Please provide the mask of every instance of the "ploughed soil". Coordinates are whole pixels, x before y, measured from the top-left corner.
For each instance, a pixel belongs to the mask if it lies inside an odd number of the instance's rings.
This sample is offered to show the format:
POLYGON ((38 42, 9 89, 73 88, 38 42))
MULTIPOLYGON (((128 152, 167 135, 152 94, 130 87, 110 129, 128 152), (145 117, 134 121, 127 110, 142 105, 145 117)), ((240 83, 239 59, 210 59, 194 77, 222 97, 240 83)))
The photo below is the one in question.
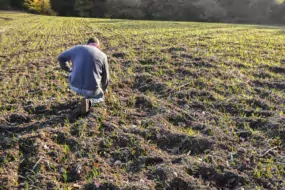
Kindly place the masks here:
MULTIPOLYGON (((284 97, 285 80, 277 80, 276 76, 285 75, 284 63, 280 66, 259 65, 254 68, 246 68, 247 65, 226 62, 220 59, 201 57, 191 54, 187 48, 181 45, 163 46, 147 58, 141 55, 146 51, 152 51, 139 46, 133 50, 137 56, 133 57, 129 53, 118 48, 114 48, 110 38, 105 37, 103 33, 97 32, 96 35, 101 39, 110 64, 111 79, 105 104, 93 107, 90 113, 83 117, 68 119, 76 108, 80 97, 69 91, 68 85, 58 86, 67 83, 53 56, 51 70, 45 70, 44 65, 49 63, 48 55, 34 64, 26 62, 18 67, 10 66, 0 72, 1 81, 12 77, 13 73, 20 73, 28 79, 33 79, 37 85, 21 90, 2 100, 0 126, 0 189, 170 189, 263 189, 280 189, 284 187, 285 169, 285 134, 284 97), (28 101, 34 97, 49 97, 48 89, 59 93, 63 98, 52 95, 53 99, 28 101), (38 72, 42 73, 43 81, 38 76, 38 72), (44 81, 48 85, 47 89, 43 88, 44 81)), ((8 54, 1 58, 7 63, 14 59, 18 59, 16 55, 8 54)), ((61 48, 75 44, 58 46, 61 48)), ((16 82, 8 90, 13 90, 16 82)), ((23 40, 22 45, 27 46, 23 40)))

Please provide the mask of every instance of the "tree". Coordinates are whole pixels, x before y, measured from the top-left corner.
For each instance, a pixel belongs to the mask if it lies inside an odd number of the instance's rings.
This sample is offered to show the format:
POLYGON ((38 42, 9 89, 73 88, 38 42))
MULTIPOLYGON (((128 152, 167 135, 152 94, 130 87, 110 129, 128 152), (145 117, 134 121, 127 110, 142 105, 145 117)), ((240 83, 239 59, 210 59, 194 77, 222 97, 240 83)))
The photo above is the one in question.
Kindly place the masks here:
POLYGON ((53 12, 51 8, 50 1, 48 0, 25 0, 24 6, 30 11, 34 13, 45 14, 49 14, 49 15, 53 14, 53 12))
POLYGON ((94 0, 93 9, 92 16, 97 17, 104 17, 106 12, 106 0, 94 0))
POLYGON ((277 2, 278 3, 272 5, 271 9, 272 9, 270 16, 270 21, 273 23, 278 24, 276 23, 284 24, 285 22, 285 3, 284 1, 281 1, 277 2))
POLYGON ((250 15, 249 20, 253 22, 262 23, 264 23, 269 22, 272 6, 275 2, 274 1, 276 0, 251 0, 250 5, 249 3, 250 15))
POLYGON ((24 4, 24 0, 10 0, 10 6, 14 8, 21 9, 23 8, 24 4))
POLYGON ((10 0, 0 0, 0 8, 3 9, 9 8, 10 4, 10 0))
POLYGON ((107 10, 106 11, 106 16, 109 17, 129 18, 133 19, 144 18, 144 14, 142 11, 141 7, 142 3, 141 0, 107 0, 106 3, 107 10))
POLYGON ((136 19, 176 20, 199 21, 218 21, 240 23, 267 23, 271 22, 271 24, 284 23, 285 21, 285 0, 0 0, 0 8, 5 9, 13 8, 20 9, 24 7, 31 12, 42 14, 54 14, 52 10, 56 12, 61 16, 101 17, 125 18, 136 19))
POLYGON ((50 0, 51 2, 51 6, 53 10, 61 16, 76 16, 76 11, 74 10, 75 0, 50 0))
POLYGON ((94 0, 75 0, 74 8, 76 13, 77 13, 78 16, 83 17, 91 17, 92 15, 93 10, 94 6, 94 0))
POLYGON ((219 21, 223 19, 226 15, 226 11, 224 9, 219 3, 219 1, 213 0, 200 0, 194 3, 194 5, 198 8, 202 10, 202 11, 199 16, 199 17, 201 20, 210 21, 219 21))

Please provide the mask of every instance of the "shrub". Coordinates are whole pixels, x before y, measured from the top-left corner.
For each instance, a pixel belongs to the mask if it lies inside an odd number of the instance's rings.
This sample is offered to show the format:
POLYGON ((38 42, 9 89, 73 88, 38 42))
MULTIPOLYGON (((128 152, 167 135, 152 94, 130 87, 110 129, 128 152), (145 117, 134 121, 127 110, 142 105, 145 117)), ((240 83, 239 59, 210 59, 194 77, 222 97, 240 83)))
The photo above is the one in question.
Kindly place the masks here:
POLYGON ((54 11, 52 9, 50 4, 50 0, 25 0, 24 6, 31 12, 34 13, 50 15, 55 15, 54 11))

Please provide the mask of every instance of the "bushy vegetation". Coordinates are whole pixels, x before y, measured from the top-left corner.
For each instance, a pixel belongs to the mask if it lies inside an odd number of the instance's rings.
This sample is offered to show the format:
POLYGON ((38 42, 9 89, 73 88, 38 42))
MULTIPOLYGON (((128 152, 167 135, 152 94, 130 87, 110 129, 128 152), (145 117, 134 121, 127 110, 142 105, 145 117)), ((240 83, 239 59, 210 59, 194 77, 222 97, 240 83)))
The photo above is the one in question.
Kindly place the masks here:
POLYGON ((284 147, 285 139, 285 90, 284 28, 273 27, 223 24, 122 20, 112 19, 72 18, 54 17, 4 12, 0 15, 0 87, 0 189, 121 189, 216 189, 220 188, 237 189, 283 189, 285 174, 284 147), (67 118, 77 104, 79 97, 70 91, 65 73, 60 68, 56 58, 61 52, 75 45, 84 44, 90 36, 97 36, 102 42, 102 49, 109 57, 111 79, 105 107, 95 107, 90 115, 70 121, 67 118))
POLYGON ((24 4, 24 8, 25 7, 31 12, 40 14, 44 14, 51 15, 55 14, 52 10, 50 3, 50 0, 25 0, 24 4))

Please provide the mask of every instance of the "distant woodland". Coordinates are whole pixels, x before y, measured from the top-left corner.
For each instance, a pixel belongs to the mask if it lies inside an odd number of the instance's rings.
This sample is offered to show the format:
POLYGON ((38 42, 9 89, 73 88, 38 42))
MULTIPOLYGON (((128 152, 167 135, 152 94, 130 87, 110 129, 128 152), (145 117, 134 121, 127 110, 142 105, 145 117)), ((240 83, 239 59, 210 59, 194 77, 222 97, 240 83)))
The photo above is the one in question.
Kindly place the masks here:
POLYGON ((238 23, 276 24, 285 24, 285 4, 284 0, 0 0, 0 8, 10 10, 24 10, 38 14, 42 14, 64 16, 93 17, 138 19, 157 20, 168 20, 191 21, 223 22, 238 23))

